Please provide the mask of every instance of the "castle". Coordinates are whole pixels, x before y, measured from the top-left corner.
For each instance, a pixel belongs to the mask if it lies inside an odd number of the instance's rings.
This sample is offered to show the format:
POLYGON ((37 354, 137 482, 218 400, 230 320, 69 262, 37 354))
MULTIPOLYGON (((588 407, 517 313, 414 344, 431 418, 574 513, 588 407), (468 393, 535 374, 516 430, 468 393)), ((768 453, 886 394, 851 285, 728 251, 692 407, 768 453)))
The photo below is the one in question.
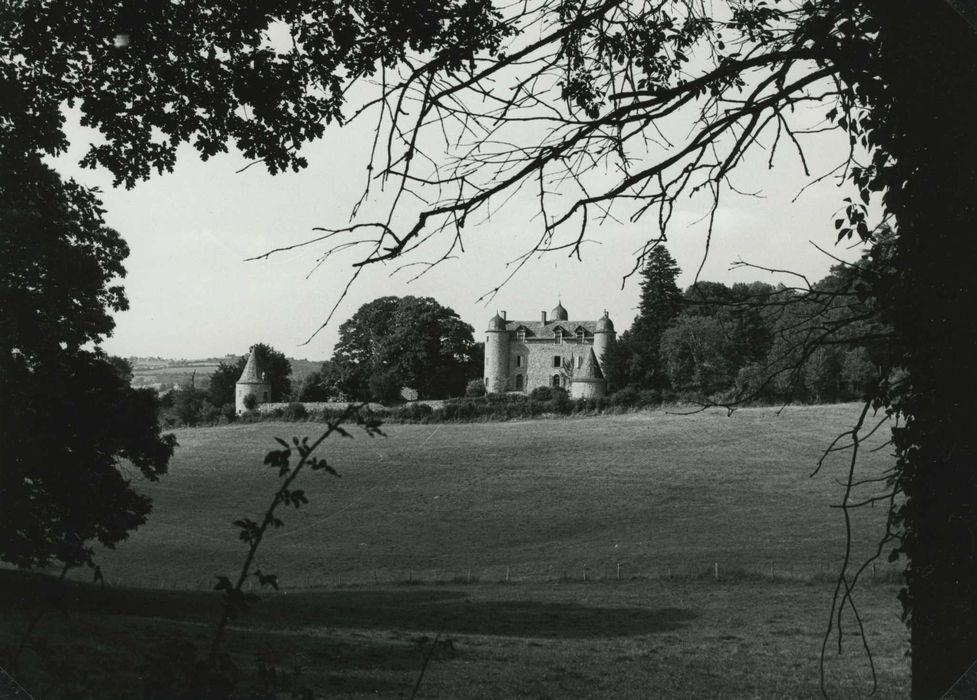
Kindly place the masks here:
POLYGON ((576 398, 605 396, 606 384, 602 367, 604 355, 616 336, 613 325, 606 312, 598 321, 570 321, 566 310, 560 302, 548 315, 544 310, 539 321, 508 321, 504 310, 490 319, 486 333, 484 375, 486 391, 492 393, 513 392, 529 392, 540 386, 562 387, 569 390, 571 396, 576 398))
POLYGON ((271 386, 263 372, 259 372, 258 363, 254 347, 252 347, 241 376, 236 383, 235 390, 235 409, 239 415, 247 410, 246 401, 249 396, 255 396, 255 404, 266 403, 271 400, 271 386))

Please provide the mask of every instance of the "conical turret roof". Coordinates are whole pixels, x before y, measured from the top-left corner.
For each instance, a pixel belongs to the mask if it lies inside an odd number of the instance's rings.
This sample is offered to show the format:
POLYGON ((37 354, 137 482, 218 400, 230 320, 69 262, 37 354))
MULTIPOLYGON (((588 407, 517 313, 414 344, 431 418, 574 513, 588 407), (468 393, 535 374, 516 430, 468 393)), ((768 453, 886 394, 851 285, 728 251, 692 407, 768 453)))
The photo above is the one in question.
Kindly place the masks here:
POLYGON ((504 330, 506 329, 506 321, 498 313, 490 319, 488 329, 489 331, 504 330))
POLYGON ((596 325, 596 331, 600 332, 613 331, 615 330, 613 324, 609 318, 608 312, 605 309, 604 315, 598 321, 596 325))
POLYGON ((250 384, 257 384, 264 383, 259 372, 257 359, 255 349, 252 347, 242 374, 237 383, 250 384))
POLYGON ((592 348, 591 348, 585 358, 580 368, 574 373, 573 380, 575 381, 580 380, 584 381, 591 380, 603 380, 604 378, 596 356, 592 348))

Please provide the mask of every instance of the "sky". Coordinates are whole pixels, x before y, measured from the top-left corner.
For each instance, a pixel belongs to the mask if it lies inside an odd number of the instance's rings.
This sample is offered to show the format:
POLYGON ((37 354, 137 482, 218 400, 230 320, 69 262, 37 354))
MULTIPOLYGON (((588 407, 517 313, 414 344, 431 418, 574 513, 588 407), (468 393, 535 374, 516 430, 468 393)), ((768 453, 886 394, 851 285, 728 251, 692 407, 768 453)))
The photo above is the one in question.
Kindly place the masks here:
MULTIPOLYGON (((235 151, 203 162, 189 146, 181 149, 175 172, 157 175, 129 190, 113 188, 107 171, 81 169, 77 164, 96 134, 77 125, 77 115, 69 114, 70 150, 52 162, 62 175, 101 189, 107 224, 121 233, 131 249, 124 282, 131 309, 116 316, 116 330, 102 345, 110 354, 192 359, 245 353, 256 341, 269 344, 291 357, 324 360, 331 356, 340 324, 365 303, 383 295, 431 296, 474 327, 477 340, 495 311, 506 310, 509 319, 535 319, 561 301, 572 319, 597 319, 606 308, 619 333, 634 319, 638 301, 638 279, 622 279, 633 269, 635 251, 657 232, 654 216, 630 225, 611 223, 591 229, 581 262, 555 252, 533 259, 491 299, 478 300, 508 276, 507 264, 531 246, 535 224, 531 199, 518 197, 487 221, 466 228, 465 251, 412 283, 412 272, 396 273, 396 266, 369 266, 340 304, 331 324, 315 333, 339 299, 352 271, 353 256, 335 258, 316 268, 318 247, 306 247, 250 262, 245 259, 313 237, 315 226, 343 226, 363 188, 372 133, 366 121, 327 130, 326 137, 304 149, 310 166, 301 172, 269 175, 260 165, 238 172, 247 162, 235 151)), ((836 262, 811 243, 850 260, 858 251, 835 245, 832 222, 846 192, 829 179, 796 196, 808 181, 834 167, 845 155, 846 143, 839 134, 819 135, 807 148, 812 177, 805 176, 796 157, 783 149, 769 170, 764 153, 740 167, 736 175, 739 190, 760 191, 760 196, 725 195, 717 215, 710 250, 699 279, 727 282, 762 280, 795 284, 798 280, 753 269, 729 269, 738 259, 765 267, 795 270, 815 282, 836 262)), ((703 202, 692 200, 680 204, 669 232, 668 248, 682 270, 679 286, 690 285, 703 258, 706 242, 703 202)))

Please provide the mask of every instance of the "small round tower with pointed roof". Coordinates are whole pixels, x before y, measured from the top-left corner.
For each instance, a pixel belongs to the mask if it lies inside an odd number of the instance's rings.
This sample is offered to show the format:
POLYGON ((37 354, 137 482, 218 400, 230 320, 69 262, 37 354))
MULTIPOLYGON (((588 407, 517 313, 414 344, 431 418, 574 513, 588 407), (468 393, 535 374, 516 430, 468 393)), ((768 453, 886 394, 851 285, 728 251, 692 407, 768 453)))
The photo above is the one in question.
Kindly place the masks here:
POLYGON ((507 390, 509 369, 508 365, 509 357, 509 337, 506 326, 506 320, 498 313, 489 321, 485 346, 485 375, 484 379, 486 392, 491 393, 501 393, 507 390))
POLYGON ((264 374, 260 371, 254 345, 252 346, 242 374, 236 384, 235 399, 235 408, 237 413, 241 414, 247 410, 246 401, 249 396, 254 396, 256 403, 265 403, 270 401, 271 387, 264 374))
POLYGON ((609 346, 616 339, 616 334, 613 323, 610 319, 607 311, 605 310, 603 315, 597 322, 595 327, 594 336, 593 351, 600 366, 603 367, 604 357, 609 346))
POLYGON ((593 348, 592 347, 585 357, 580 368, 575 371, 571 381, 570 393, 573 398, 597 398, 605 396, 606 390, 606 383, 593 348))

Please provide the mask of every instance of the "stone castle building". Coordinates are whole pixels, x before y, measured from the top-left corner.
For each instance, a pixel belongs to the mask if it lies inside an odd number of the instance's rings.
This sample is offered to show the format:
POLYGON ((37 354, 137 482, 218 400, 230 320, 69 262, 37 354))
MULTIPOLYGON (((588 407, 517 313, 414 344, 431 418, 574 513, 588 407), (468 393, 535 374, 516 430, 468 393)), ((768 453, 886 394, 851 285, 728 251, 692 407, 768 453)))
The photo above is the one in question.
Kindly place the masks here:
POLYGON ((539 321, 509 321, 504 311, 490 319, 486 333, 484 376, 486 391, 491 393, 514 392, 527 393, 540 386, 562 387, 568 390, 573 398, 605 396, 606 386, 603 370, 603 357, 616 336, 613 324, 606 313, 597 321, 570 320, 566 309, 559 303, 548 315, 543 310, 539 321))
POLYGON ((236 383, 235 390, 235 408, 237 413, 241 414, 247 410, 245 403, 248 396, 254 396, 256 404, 265 403, 271 401, 271 384, 267 381, 265 373, 260 371, 254 347, 252 347, 241 376, 236 383))

